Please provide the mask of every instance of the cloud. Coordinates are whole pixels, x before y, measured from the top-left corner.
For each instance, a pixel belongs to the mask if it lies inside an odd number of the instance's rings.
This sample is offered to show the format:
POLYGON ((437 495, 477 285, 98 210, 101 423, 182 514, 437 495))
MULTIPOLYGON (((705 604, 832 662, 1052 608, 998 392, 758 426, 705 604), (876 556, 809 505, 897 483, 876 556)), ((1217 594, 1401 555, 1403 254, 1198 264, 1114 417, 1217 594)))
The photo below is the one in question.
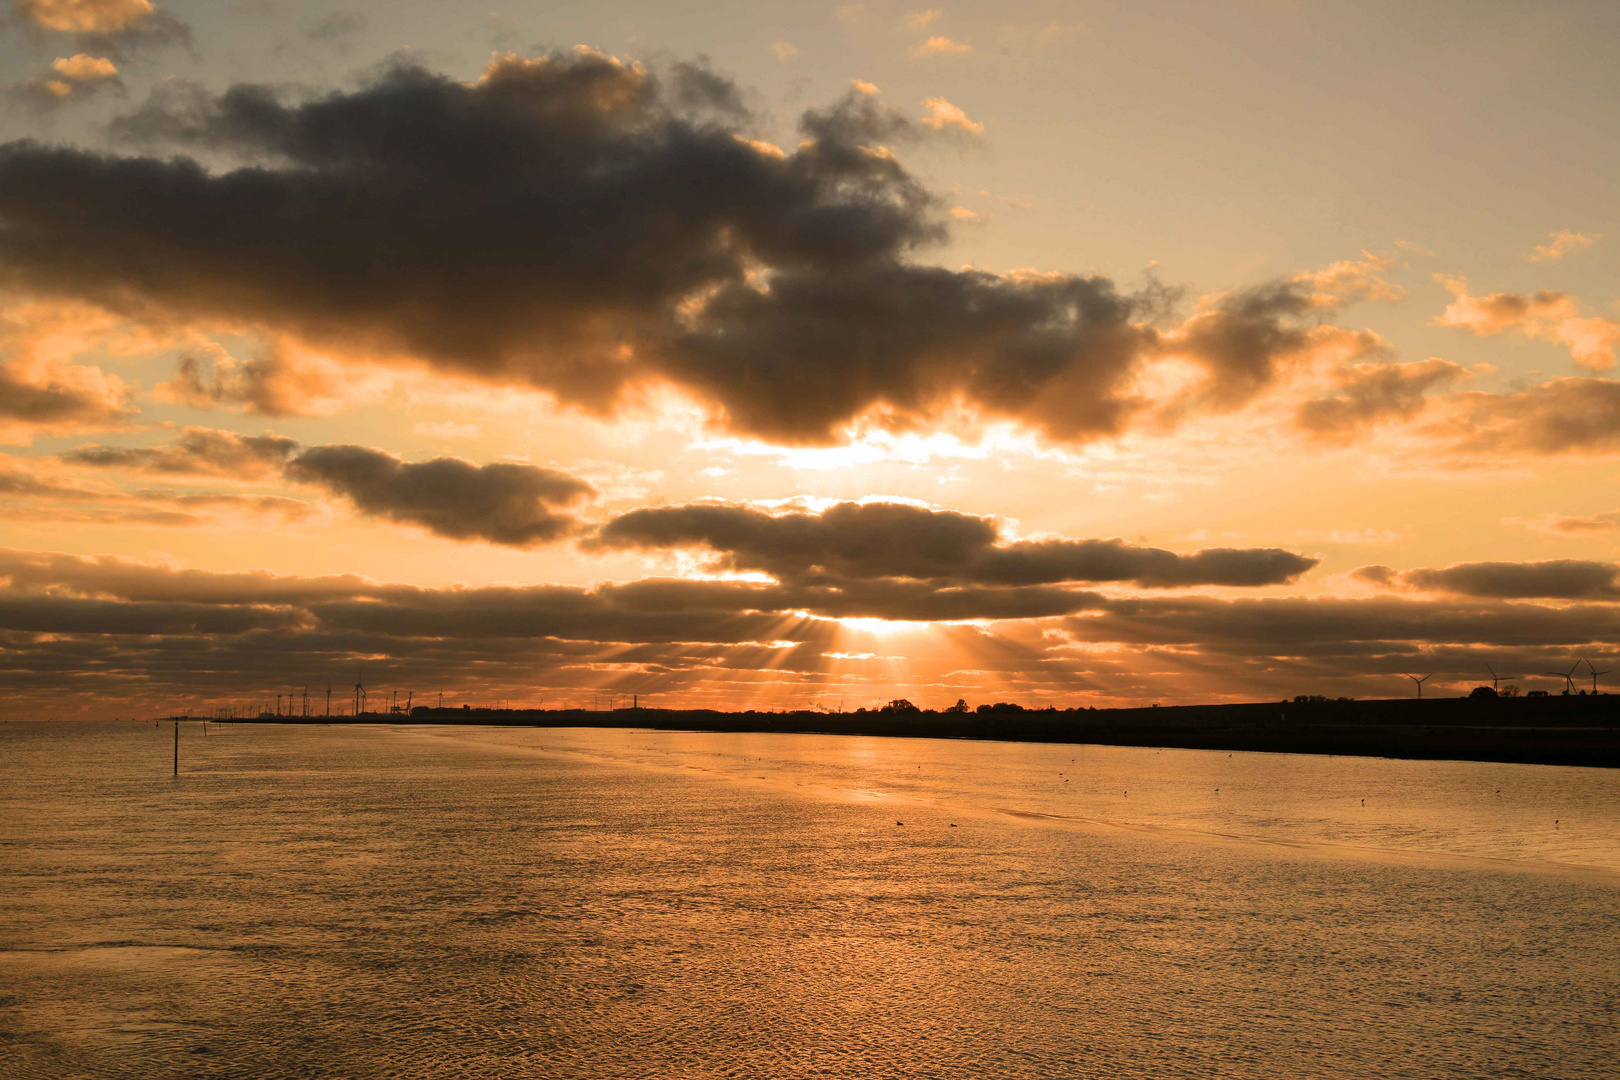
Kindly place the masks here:
POLYGON ((12 0, 19 15, 40 29, 65 33, 114 33, 129 30, 152 18, 157 10, 149 0, 12 0))
POLYGON ((558 510, 594 492, 589 484, 558 471, 524 464, 496 463, 479 466, 457 458, 441 458, 410 464, 382 451, 351 445, 329 445, 309 449, 287 463, 284 473, 292 480, 316 484, 348 499, 362 512, 422 527, 439 536, 460 540, 478 539, 503 545, 528 546, 557 539, 574 529, 575 519, 558 510))
POLYGON ((979 135, 984 133, 984 125, 971 120, 963 110, 943 97, 935 96, 926 99, 924 104, 929 113, 920 122, 925 126, 937 131, 955 130, 972 135, 979 135))
POLYGON ((1399 572, 1383 566, 1367 566, 1353 571, 1353 576, 1365 582, 1388 588, 1402 588, 1426 592, 1441 592, 1470 597, 1496 599, 1620 600, 1620 585, 1616 581, 1620 565, 1581 560, 1552 560, 1539 562, 1484 562, 1462 563, 1443 568, 1420 568, 1399 572))
POLYGON ((266 571, 224 572, 181 568, 143 563, 117 556, 81 556, 0 548, 0 577, 10 589, 23 592, 47 592, 93 598, 108 598, 136 602, 154 601, 233 605, 306 605, 320 600, 378 595, 376 582, 354 575, 307 577, 276 575, 266 571))
POLYGON ((834 584, 877 578, 924 580, 954 587, 1021 587, 1073 582, 1128 582, 1153 588, 1205 585, 1263 586, 1290 582, 1316 565, 1317 560, 1278 549, 1207 549, 1188 555, 1128 544, 1122 540, 1039 540, 999 543, 999 529, 991 519, 897 503, 839 503, 817 514, 794 512, 772 515, 750 507, 708 504, 639 509, 604 524, 588 545, 600 548, 708 548, 724 569, 764 571, 782 581, 834 584))
POLYGON ((130 604, 56 597, 0 597, 0 629, 41 633, 107 635, 158 634, 238 634, 254 629, 289 628, 296 622, 297 613, 275 610, 208 606, 161 602, 130 604))
POLYGON ((120 55, 137 46, 182 43, 190 41, 189 27, 147 0, 13 0, 13 6, 23 23, 36 31, 72 35, 82 46, 111 55, 120 55))
POLYGON ((71 363, 72 358, 94 347, 118 351, 104 319, 80 305, 20 301, 14 297, 0 296, 0 441, 27 442, 36 434, 55 434, 120 427, 132 415, 131 389, 117 376, 98 367, 71 363))
POLYGON ((1516 329, 1529 337, 1562 345, 1568 348, 1576 364, 1593 371, 1607 370, 1616 364, 1616 348, 1620 346, 1620 321, 1597 317, 1581 317, 1576 301, 1563 292, 1543 291, 1527 294, 1495 293, 1478 298, 1469 294, 1467 282, 1462 278, 1436 275, 1436 279, 1452 292, 1454 299, 1436 320, 1437 325, 1467 328, 1480 336, 1493 336, 1516 329))
POLYGON ((1521 525, 1541 531, 1557 534, 1574 535, 1587 535, 1620 529, 1620 510, 1585 516, 1570 516, 1549 514, 1536 518, 1512 518, 1504 519, 1506 523, 1521 525))
POLYGON ((1244 406, 1273 384, 1282 368, 1310 369, 1329 363, 1343 363, 1384 350, 1380 338, 1369 332, 1355 332, 1329 325, 1314 325, 1307 320, 1322 305, 1299 281, 1287 280, 1206 297, 1191 317, 1173 331, 1156 333, 1148 354, 1187 362, 1202 370, 1202 377, 1163 393, 1157 414, 1161 422, 1175 422, 1192 411, 1229 412, 1244 406))
POLYGON ((182 493, 171 490, 107 491, 61 484, 14 472, 0 472, 0 492, 13 498, 0 505, 0 516, 32 524, 51 523, 182 528, 238 523, 261 525, 265 517, 288 523, 306 520, 316 510, 309 502, 277 496, 210 493, 182 493))
POLYGON ((159 384, 155 389, 157 398, 197 407, 240 406, 246 411, 277 418, 331 415, 365 395, 341 365, 330 359, 297 348, 285 340, 277 340, 263 356, 243 362, 221 351, 213 355, 190 354, 181 358, 174 379, 159 384))
POLYGON ((1298 408, 1297 422, 1301 428, 1325 440, 1346 441, 1362 430, 1383 420, 1412 418, 1426 407, 1428 390, 1468 377, 1467 371, 1456 364, 1436 358, 1414 363, 1368 363, 1345 366, 1337 374, 1336 396, 1307 401, 1298 408))
POLYGON ((400 64, 358 88, 296 100, 264 87, 240 85, 217 97, 173 85, 114 126, 124 139, 243 162, 214 170, 184 156, 114 156, 16 141, 0 148, 0 282, 42 293, 88 299, 135 318, 212 320, 272 334, 278 350, 257 361, 195 355, 160 392, 191 404, 237 404, 272 416, 330 412, 355 389, 342 379, 355 362, 428 363, 445 373, 541 389, 576 407, 608 414, 636 387, 673 383, 730 430, 787 443, 831 443, 862 417, 905 426, 970 409, 1077 441, 1117 435, 1139 416, 1166 423, 1198 409, 1233 409, 1265 389, 1281 364, 1374 341, 1319 322, 1325 310, 1314 287, 1290 280, 1226 294, 1167 329, 1165 289, 1124 294, 1105 276, 945 269, 914 262, 916 253, 948 236, 949 209, 905 169, 891 147, 934 133, 861 88, 799 118, 803 141, 789 154, 752 138, 740 90, 704 67, 676 64, 661 73, 584 50, 534 59, 499 57, 471 84, 400 64), (1132 389, 1143 365, 1172 353, 1204 371, 1204 383, 1156 411, 1132 389))
POLYGON ((1337 261, 1320 270, 1301 272, 1293 280, 1310 289, 1312 303, 1321 307, 1336 307, 1347 303, 1371 300, 1398 302, 1407 294, 1405 289, 1386 280, 1382 274, 1394 265, 1394 260, 1364 251, 1362 259, 1337 261))
POLYGON ((81 489, 42 479, 28 473, 7 469, 0 472, 0 492, 7 495, 29 497, 83 498, 88 495, 81 489))
POLYGON ((63 460, 76 464, 107 468, 118 468, 150 473, 206 475, 245 479, 255 479, 276 474, 299 448, 295 440, 275 435, 243 436, 227 431, 193 427, 185 429, 173 444, 139 448, 117 448, 94 445, 80 447, 62 454, 63 460))
POLYGON ((308 40, 322 42, 339 42, 353 37, 365 31, 369 21, 365 15, 355 12, 332 12, 319 19, 305 34, 308 40))
POLYGON ((938 9, 927 9, 907 13, 902 20, 904 26, 911 30, 921 30, 926 28, 943 13, 938 9))
POLYGON ((86 54, 81 53, 67 58, 57 58, 51 65, 52 71, 60 78, 75 84, 84 85, 99 83, 118 78, 118 69, 113 62, 105 58, 92 57, 86 54))
POLYGON ((1620 452, 1620 380, 1566 377, 1509 393, 1461 392, 1442 401, 1449 415, 1431 427, 1429 434, 1456 453, 1499 458, 1524 453, 1543 455, 1566 454, 1608 454, 1620 452))
POLYGON ((112 87, 123 88, 117 66, 109 59, 79 53, 69 57, 60 57, 53 62, 48 73, 27 81, 16 89, 20 95, 36 104, 49 107, 87 96, 103 88, 112 87))
MULTIPOLYGON (((524 546, 557 540, 574 529, 576 520, 562 510, 595 491, 589 484, 560 472, 525 464, 500 462, 480 466, 451 456, 412 464, 383 451, 350 445, 334 444, 301 449, 296 441, 277 435, 243 436, 230 431, 189 427, 172 443, 134 449, 87 445, 60 455, 69 464, 161 475, 211 476, 243 481, 282 477, 296 483, 314 484, 348 500, 362 513, 424 528, 445 538, 524 546)), ((170 498, 177 505, 224 505, 215 500, 170 498)))
POLYGON ((797 56, 800 51, 798 47, 786 41, 776 41, 769 46, 769 50, 778 61, 785 62, 797 56))
POLYGON ((913 46, 910 51, 912 56, 920 58, 932 56, 951 55, 960 55, 972 52, 972 45, 960 42, 945 36, 932 36, 913 46))
POLYGON ((1207 646, 1213 651, 1244 651, 1274 657, 1366 654, 1368 646, 1410 653, 1423 646, 1566 646, 1620 639, 1620 607, 1608 604, 1549 607, 1534 604, 1415 600, 1385 597, 1354 599, 1292 597, 1224 599, 1190 596, 1173 598, 1139 598, 1112 601, 1103 612, 1067 619, 1064 628, 1078 640, 1098 643, 1207 646))
POLYGON ((1525 255, 1526 259, 1532 262, 1550 261, 1559 259, 1569 252, 1591 246, 1602 234, 1584 234, 1565 229, 1549 233, 1547 242, 1536 246, 1533 250, 1525 255))
POLYGON ((67 366, 48 371, 31 371, 0 362, 0 428, 55 431, 115 426, 128 415, 125 403, 126 393, 120 380, 93 367, 67 366))

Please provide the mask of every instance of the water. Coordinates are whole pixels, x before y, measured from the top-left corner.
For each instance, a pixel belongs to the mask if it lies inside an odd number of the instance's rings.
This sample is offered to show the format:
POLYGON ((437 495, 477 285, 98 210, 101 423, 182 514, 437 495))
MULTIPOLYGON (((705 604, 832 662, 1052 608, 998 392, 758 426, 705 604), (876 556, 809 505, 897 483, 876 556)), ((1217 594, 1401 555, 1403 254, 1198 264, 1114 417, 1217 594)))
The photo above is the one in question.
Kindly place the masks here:
POLYGON ((0 1075, 7 1077, 1610 1077, 1620 1059, 1620 773, 1601 770, 1120 748, 611 730, 231 726, 182 732, 182 776, 169 776, 172 731, 165 726, 0 725, 0 1075))

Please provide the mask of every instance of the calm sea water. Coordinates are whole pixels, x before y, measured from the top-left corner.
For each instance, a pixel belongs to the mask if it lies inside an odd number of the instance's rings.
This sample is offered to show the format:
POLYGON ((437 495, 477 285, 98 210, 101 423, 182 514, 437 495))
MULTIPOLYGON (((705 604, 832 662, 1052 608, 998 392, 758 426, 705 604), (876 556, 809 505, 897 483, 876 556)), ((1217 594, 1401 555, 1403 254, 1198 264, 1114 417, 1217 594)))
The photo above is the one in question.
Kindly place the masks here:
POLYGON ((1562 1077, 1620 1076, 1620 772, 1548 767, 1070 746, 603 730, 234 726, 183 729, 180 777, 170 776, 172 729, 135 725, 0 725, 0 1076, 29 1077, 1562 1077))

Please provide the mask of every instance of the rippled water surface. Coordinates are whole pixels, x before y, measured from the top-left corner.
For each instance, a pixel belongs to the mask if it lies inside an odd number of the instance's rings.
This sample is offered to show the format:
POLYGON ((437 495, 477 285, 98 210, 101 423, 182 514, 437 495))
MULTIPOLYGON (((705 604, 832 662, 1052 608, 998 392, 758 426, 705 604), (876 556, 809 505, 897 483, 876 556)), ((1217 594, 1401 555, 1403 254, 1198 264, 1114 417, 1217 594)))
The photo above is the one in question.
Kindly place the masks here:
POLYGON ((8 723, 0 740, 0 1077, 1616 1077, 1620 1044, 1620 773, 1605 770, 1119 748, 626 730, 234 726, 184 727, 179 778, 170 775, 172 727, 8 723))

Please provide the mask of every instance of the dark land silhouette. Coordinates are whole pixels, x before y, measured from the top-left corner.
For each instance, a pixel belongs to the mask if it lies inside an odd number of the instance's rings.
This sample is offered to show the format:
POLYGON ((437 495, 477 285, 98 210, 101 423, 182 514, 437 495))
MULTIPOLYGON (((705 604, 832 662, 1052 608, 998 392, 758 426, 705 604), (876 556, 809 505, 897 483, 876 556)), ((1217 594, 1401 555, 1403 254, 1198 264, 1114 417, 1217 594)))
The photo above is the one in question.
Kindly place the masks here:
POLYGON ((1119 745, 1620 767, 1620 694, 1580 696, 1439 698, 1367 700, 1321 700, 1108 709, 1027 709, 1005 703, 967 711, 926 711, 909 706, 852 712, 695 710, 643 707, 605 709, 504 709, 417 706, 406 713, 362 712, 359 717, 296 717, 268 715, 225 722, 515 725, 553 727, 632 727, 665 730, 807 733, 1119 745))

